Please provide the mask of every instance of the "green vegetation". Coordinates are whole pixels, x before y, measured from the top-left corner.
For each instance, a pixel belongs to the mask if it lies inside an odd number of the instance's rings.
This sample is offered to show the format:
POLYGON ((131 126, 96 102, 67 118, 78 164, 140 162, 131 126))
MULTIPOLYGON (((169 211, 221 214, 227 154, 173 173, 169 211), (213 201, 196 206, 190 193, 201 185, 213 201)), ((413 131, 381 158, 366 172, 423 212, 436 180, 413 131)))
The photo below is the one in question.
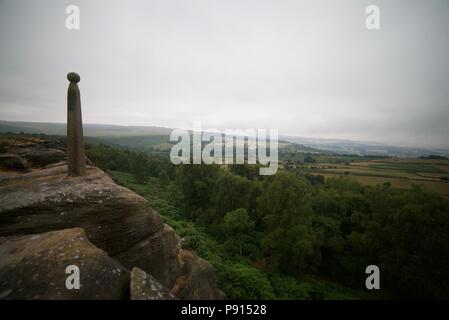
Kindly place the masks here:
POLYGON ((159 155, 148 155, 102 145, 94 145, 87 149, 88 156, 95 164, 109 172, 117 182, 132 189, 146 197, 150 203, 183 238, 183 246, 194 250, 215 266, 222 287, 229 298, 244 299, 274 298, 285 299, 323 299, 368 297, 419 298, 448 298, 449 291, 449 199, 415 185, 409 190, 396 189, 388 185, 364 186, 348 178, 313 179, 296 171, 281 170, 274 176, 261 177, 252 166, 240 165, 225 167, 214 165, 183 165, 175 167, 165 158, 159 155), (374 263, 380 267, 382 290, 378 293, 364 292, 365 267, 374 263))
MULTIPOLYGON (((164 185, 159 178, 151 177, 146 185, 138 182, 132 174, 116 171, 108 171, 115 181, 146 197, 153 208, 163 215, 166 223, 173 227, 183 240, 183 248, 195 250, 199 255, 208 261, 215 267, 220 285, 229 299, 354 299, 358 297, 355 292, 334 283, 315 278, 308 278, 304 279, 273 273, 264 272, 255 267, 253 263, 242 257, 236 256, 228 253, 227 243, 221 243, 203 227, 189 220, 184 218, 179 208, 175 205, 177 194, 176 182, 172 181, 164 185)), ((227 222, 234 228, 235 224, 231 222, 227 222)))

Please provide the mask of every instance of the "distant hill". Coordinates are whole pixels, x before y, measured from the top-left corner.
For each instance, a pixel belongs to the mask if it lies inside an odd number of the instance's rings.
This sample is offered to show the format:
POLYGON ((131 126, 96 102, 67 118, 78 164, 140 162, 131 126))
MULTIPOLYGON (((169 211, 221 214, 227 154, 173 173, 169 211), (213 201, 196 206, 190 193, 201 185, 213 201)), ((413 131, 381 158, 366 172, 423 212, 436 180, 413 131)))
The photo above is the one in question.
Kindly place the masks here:
MULTIPOLYGON (((84 134, 85 136, 98 137, 113 137, 136 136, 161 135, 169 135, 172 129, 163 127, 141 126, 125 126, 115 125, 93 124, 83 124, 84 134)), ((0 120, 0 132, 9 132, 18 133, 22 132, 27 133, 34 133, 54 135, 66 135, 66 124, 58 123, 23 122, 17 121, 18 122, 0 120)))
MULTIPOLYGON (((347 155, 405 157, 419 157, 432 155, 436 156, 449 157, 449 149, 392 146, 380 143, 345 140, 338 140, 314 138, 308 138, 280 135, 279 147, 284 152, 304 152, 347 155)), ((165 151, 170 149, 171 145, 169 138, 172 128, 149 126, 130 126, 95 124, 83 124, 85 137, 100 138, 106 142, 112 143, 123 146, 146 151, 155 151, 153 150, 165 151)), ((34 122, 6 121, 0 120, 0 132, 27 133, 32 133, 54 135, 66 135, 66 124, 60 123, 46 123, 34 122)))
MULTIPOLYGON (((89 142, 106 143, 143 151, 160 152, 168 152, 173 144, 169 139, 169 136, 173 129, 171 128, 147 126, 127 126, 115 125, 93 124, 83 124, 84 135, 89 142)), ((0 120, 0 132, 25 133, 55 135, 66 135, 66 124, 57 123, 24 122, 16 121, 18 122, 0 120)), ((300 151, 305 152, 320 152, 319 149, 304 146, 284 140, 279 140, 279 147, 285 151, 289 151, 296 152, 300 151)))
POLYGON ((323 152, 345 155, 356 155, 365 156, 370 155, 379 156, 402 157, 417 157, 433 155, 445 157, 449 156, 449 150, 441 148, 432 148, 412 147, 394 146, 381 143, 331 139, 308 138, 289 136, 283 136, 282 139, 293 143, 300 144, 304 146, 321 150, 323 152))

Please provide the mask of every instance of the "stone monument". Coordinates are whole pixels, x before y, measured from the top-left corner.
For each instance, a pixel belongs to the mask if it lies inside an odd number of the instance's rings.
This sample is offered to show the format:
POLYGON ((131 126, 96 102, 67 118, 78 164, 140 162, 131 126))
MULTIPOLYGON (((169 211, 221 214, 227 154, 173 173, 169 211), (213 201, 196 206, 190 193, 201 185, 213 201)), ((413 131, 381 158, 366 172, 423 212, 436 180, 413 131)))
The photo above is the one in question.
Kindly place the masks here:
POLYGON ((68 174, 71 176, 81 176, 86 174, 86 159, 84 151, 83 131, 81 107, 80 92, 77 84, 80 80, 80 76, 77 74, 72 72, 67 75, 67 78, 70 82, 68 89, 67 102, 67 145, 68 167, 68 174))

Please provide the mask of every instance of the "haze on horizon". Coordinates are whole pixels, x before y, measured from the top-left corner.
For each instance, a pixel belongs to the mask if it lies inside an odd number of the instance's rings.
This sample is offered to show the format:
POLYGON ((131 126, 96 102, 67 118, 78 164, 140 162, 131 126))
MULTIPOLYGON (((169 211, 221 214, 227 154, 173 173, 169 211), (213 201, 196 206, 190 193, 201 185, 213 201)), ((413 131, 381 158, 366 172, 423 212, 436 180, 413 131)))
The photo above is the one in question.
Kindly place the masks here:
POLYGON ((204 128, 278 128, 281 135, 371 141, 410 146, 449 147, 449 0, 385 0, 283 0, 184 0, 116 1, 0 0, 0 119, 13 121, 66 122, 67 72, 79 72, 84 123, 192 128, 192 121, 201 120, 204 128), (80 6, 81 30, 69 30, 65 28, 66 6, 72 4, 80 6), (376 31, 365 29, 366 7, 372 4, 380 7, 381 29, 376 31))

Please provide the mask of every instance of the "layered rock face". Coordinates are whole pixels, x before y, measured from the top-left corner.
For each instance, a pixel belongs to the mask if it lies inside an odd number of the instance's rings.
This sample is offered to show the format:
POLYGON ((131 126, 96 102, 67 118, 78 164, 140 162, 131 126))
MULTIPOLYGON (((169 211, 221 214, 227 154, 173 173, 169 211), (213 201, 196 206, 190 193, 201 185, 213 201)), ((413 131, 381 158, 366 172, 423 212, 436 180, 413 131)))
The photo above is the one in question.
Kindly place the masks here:
POLYGON ((180 268, 180 275, 177 279, 175 285, 172 290, 176 295, 184 299, 190 299, 194 300, 197 299, 220 300, 225 299, 225 295, 218 287, 216 281, 214 271, 210 264, 205 260, 199 257, 190 251, 186 250, 181 250, 178 256, 180 268))
POLYGON ((136 267, 131 270, 131 282, 130 286, 131 300, 173 300, 177 299, 171 292, 162 287, 160 283, 150 275, 136 267))
MULTIPOLYGON (((67 175, 67 166, 58 156, 51 161, 44 161, 45 167, 33 161, 33 170, 25 173, 19 171, 15 174, 3 174, 0 170, 0 235, 3 239, 0 243, 0 294, 7 289, 1 282, 22 262, 14 260, 16 256, 15 252, 22 246, 35 246, 31 237, 39 235, 47 244, 59 237, 74 238, 67 231, 54 235, 51 231, 75 228, 82 228, 88 241, 108 254, 110 259, 127 270, 137 267, 153 277, 165 287, 176 289, 182 299, 196 299, 221 298, 222 294, 211 277, 205 276, 202 284, 191 284, 192 281, 198 281, 201 277, 188 275, 179 256, 181 250, 180 239, 171 227, 164 224, 159 214, 149 207, 148 203, 144 198, 125 188, 118 185, 100 169, 87 165, 87 174, 79 177, 71 177, 67 175), (188 289, 179 290, 179 279, 188 279, 188 289), (11 249, 11 243, 15 243, 15 249, 11 249), (210 288, 204 292, 203 286, 210 288), (216 290, 211 295, 210 290, 216 290)), ((114 289, 115 293, 111 296, 93 293, 88 298, 124 298, 125 294, 120 290, 114 289)), ((40 291, 34 294, 38 297, 57 298, 71 298, 72 295, 59 297, 56 289, 45 294, 40 291)), ((30 281, 28 286, 34 286, 32 271, 24 265, 22 281, 30 281)), ((203 260, 207 265, 201 273, 213 273, 211 266, 203 260)), ((38 149, 45 154, 43 147, 26 145, 27 149, 38 149)), ((34 263, 38 265, 40 261, 37 257, 34 263)), ((42 259, 43 269, 47 261, 42 259)), ((198 268, 190 268, 198 274, 198 268)), ((49 255, 48 262, 55 257, 49 255)), ((96 270, 92 270, 92 274, 96 274, 96 270)), ((22 254, 31 253, 27 251, 22 254)), ((30 295, 24 297, 34 297, 30 295)))
POLYGON ((136 265, 146 270, 168 287, 172 287, 178 271, 176 257, 179 250, 179 240, 174 231, 165 227, 160 216, 149 207, 146 200, 133 192, 116 184, 104 172, 94 167, 88 167, 87 175, 80 177, 68 177, 66 164, 8 178, 0 183, 0 235, 6 236, 31 234, 75 227, 80 227, 84 229, 89 240, 95 245, 107 252, 110 256, 115 257, 129 269, 136 265))
POLYGON ((11 137, 0 140, 0 152, 1 158, 7 156, 15 158, 13 163, 4 159, 0 159, 0 168, 23 171, 27 171, 32 167, 39 168, 50 164, 59 162, 64 160, 66 157, 64 145, 61 141, 55 140, 51 141, 45 140, 30 136, 26 137, 19 137, 21 138, 11 137))

